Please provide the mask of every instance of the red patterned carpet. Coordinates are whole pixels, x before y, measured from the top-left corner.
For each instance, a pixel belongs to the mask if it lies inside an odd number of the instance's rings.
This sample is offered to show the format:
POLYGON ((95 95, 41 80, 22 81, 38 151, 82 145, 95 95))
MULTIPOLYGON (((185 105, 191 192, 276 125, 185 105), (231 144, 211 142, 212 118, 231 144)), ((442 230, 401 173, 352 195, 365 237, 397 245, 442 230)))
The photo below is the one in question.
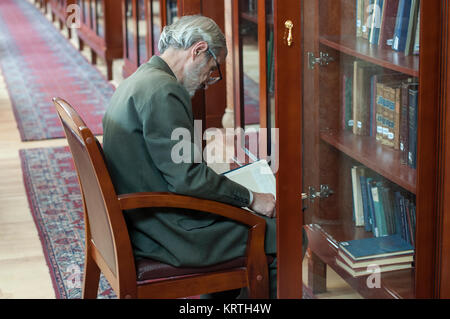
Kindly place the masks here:
POLYGON ((108 102, 115 89, 95 67, 90 64, 66 38, 31 4, 25 0, 0 0, 0 66, 8 88, 21 138, 25 141, 65 137, 51 100, 54 96, 62 97, 71 103, 81 115, 95 134, 102 134, 102 128, 101 121, 108 102))
MULTIPOLYGON (((44 148, 21 150, 20 155, 24 177, 24 182, 31 212, 35 222, 47 262, 55 291, 56 298, 70 299, 81 298, 81 286, 84 261, 84 226, 82 201, 77 177, 71 154, 67 147, 59 147, 55 148, 44 148)), ((104 277, 101 277, 98 298, 115 298, 115 294, 104 277)))

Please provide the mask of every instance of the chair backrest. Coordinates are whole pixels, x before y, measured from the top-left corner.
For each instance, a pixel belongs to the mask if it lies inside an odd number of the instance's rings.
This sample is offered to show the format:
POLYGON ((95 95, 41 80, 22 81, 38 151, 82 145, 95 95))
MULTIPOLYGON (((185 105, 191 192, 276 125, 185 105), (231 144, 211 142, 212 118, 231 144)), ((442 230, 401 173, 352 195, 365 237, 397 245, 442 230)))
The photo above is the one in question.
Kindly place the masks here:
POLYGON ((118 278, 119 261, 124 260, 130 261, 130 255, 133 262, 131 245, 126 225, 104 158, 103 152, 100 144, 94 135, 71 105, 62 99, 54 98, 53 101, 63 126, 73 158, 76 168, 81 189, 85 211, 86 235, 86 246, 91 239, 102 256, 113 275, 118 278), (120 255, 126 255, 122 259, 120 255))

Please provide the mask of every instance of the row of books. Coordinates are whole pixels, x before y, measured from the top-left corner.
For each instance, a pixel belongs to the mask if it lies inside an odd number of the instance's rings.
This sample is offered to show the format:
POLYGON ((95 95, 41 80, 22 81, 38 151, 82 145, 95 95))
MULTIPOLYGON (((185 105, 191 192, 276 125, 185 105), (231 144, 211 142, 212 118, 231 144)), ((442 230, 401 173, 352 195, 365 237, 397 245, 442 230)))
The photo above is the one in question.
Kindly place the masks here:
POLYGON ((414 250, 413 246, 406 242, 398 235, 390 235, 390 236, 366 238, 343 242, 339 243, 338 252, 335 263, 354 277, 358 277, 372 274, 412 268, 414 261, 414 250))
POLYGON ((420 0, 356 0, 357 9, 356 14, 356 37, 366 39, 370 43, 383 48, 391 48, 396 51, 404 52, 404 55, 419 54, 420 44, 420 0))
POLYGON ((353 217, 355 226, 364 227, 367 232, 372 232, 375 237, 380 237, 397 234, 408 243, 414 246, 415 240, 416 218, 416 208, 414 200, 410 195, 401 190, 383 178, 375 175, 367 168, 363 166, 355 166, 351 168, 353 203, 353 217))
POLYGON ((386 70, 365 61, 356 60, 345 68, 342 81, 342 126, 344 130, 348 130, 357 135, 374 137, 378 142, 401 152, 401 163, 416 169, 417 147, 418 88, 417 80, 406 75, 386 70))

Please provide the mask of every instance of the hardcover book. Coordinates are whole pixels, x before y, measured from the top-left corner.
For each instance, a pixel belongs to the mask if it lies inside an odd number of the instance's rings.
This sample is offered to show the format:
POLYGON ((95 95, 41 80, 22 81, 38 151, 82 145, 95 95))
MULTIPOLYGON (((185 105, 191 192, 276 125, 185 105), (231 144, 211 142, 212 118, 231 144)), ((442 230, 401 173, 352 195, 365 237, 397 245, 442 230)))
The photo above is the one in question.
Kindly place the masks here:
POLYGON ((336 264, 342 268, 348 273, 354 277, 358 277, 370 275, 374 273, 374 272, 378 272, 382 273, 386 272, 399 270, 412 268, 412 263, 410 262, 393 264, 383 265, 379 265, 375 263, 370 265, 366 267, 356 268, 351 268, 338 256, 336 259, 336 264))
POLYGON ((394 34, 394 38, 392 48, 397 51, 404 51, 406 43, 409 23, 411 5, 413 0, 400 0, 398 8, 396 24, 394 34))
POLYGON ((394 31, 395 27, 399 0, 384 0, 384 6, 382 18, 380 31, 379 46, 382 48, 387 48, 391 49, 394 35, 394 31))
POLYGON ((346 241, 339 243, 339 248, 354 260, 357 261, 367 260, 373 258, 379 258, 391 256, 395 256, 414 253, 414 249, 412 245, 403 240, 399 234, 394 235, 368 238, 346 241))
POLYGON ((415 39, 416 33, 416 29, 418 25, 418 17, 420 2, 420 0, 412 0, 412 2, 410 10, 410 17, 409 21, 406 41, 405 48, 405 55, 410 55, 413 53, 414 49, 415 39))

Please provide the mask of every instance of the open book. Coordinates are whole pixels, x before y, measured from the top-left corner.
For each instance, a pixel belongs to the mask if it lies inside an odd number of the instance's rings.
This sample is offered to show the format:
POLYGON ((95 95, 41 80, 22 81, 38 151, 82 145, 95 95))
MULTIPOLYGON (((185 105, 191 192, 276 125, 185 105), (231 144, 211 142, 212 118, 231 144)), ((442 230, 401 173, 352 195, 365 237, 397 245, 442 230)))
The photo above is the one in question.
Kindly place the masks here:
POLYGON ((242 166, 230 171, 224 173, 222 174, 235 182, 242 185, 248 189, 254 192, 265 193, 269 193, 273 194, 276 199, 276 182, 275 177, 271 169, 266 160, 258 160, 258 161, 242 166))

